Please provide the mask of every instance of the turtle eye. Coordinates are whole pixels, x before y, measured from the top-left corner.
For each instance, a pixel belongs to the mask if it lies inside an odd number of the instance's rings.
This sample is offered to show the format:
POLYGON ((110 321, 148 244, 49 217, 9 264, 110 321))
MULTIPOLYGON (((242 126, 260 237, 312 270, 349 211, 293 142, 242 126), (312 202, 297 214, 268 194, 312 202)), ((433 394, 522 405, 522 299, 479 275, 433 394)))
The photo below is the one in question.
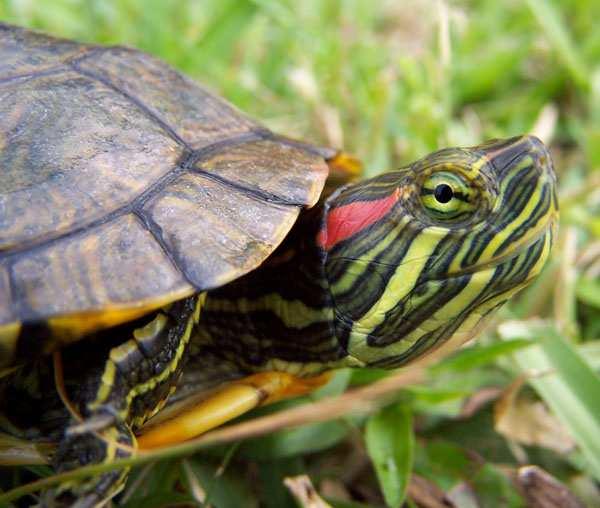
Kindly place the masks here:
POLYGON ((428 176, 423 183, 420 195, 421 202, 427 214, 435 219, 448 220, 464 219, 475 210, 475 197, 476 191, 459 175, 445 171, 439 171, 428 176))
POLYGON ((454 192, 451 186, 445 183, 441 183, 436 186, 434 192, 434 196, 437 201, 442 204, 448 203, 453 197, 454 192))

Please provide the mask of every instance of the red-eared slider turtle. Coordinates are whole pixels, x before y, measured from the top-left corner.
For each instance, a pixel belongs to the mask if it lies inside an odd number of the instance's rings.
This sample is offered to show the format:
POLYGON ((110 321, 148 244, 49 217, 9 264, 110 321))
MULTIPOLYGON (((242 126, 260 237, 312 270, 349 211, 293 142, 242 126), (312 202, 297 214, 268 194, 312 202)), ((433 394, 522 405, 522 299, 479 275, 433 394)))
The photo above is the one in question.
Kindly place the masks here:
MULTIPOLYGON (((157 59, 132 49, 79 44, 0 24, 0 355, 3 413, 30 436, 55 438, 60 443, 52 460, 58 471, 135 453, 136 433, 166 403, 228 380, 252 376, 257 401, 309 390, 324 372, 341 366, 397 368, 454 338, 467 336, 476 325, 539 273, 548 256, 557 212, 554 175, 548 152, 538 139, 528 136, 492 141, 476 147, 442 149, 402 169, 356 183, 329 179, 328 192, 322 192, 332 166, 340 177, 347 164, 337 152, 278 136, 157 59), (63 359, 65 392, 76 408, 68 414, 55 392, 50 353, 60 350, 63 359)), ((118 492, 127 473, 113 471, 77 484, 67 484, 45 497, 81 507, 98 504, 118 492)), ((186 438, 175 420, 140 438, 144 447, 186 438)), ((192 434, 240 413, 233 392, 223 398, 217 416, 192 434)))

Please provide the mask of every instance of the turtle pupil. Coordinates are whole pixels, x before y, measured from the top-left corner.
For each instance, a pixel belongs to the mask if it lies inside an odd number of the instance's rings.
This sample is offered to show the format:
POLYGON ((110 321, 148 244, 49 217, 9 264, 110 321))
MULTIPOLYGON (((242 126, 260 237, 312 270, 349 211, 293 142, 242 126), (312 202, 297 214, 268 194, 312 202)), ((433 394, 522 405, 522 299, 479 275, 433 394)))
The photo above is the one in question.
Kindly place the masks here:
POLYGON ((441 184, 435 187, 434 196, 437 201, 441 203, 448 203, 453 197, 453 190, 449 185, 445 184, 441 184))

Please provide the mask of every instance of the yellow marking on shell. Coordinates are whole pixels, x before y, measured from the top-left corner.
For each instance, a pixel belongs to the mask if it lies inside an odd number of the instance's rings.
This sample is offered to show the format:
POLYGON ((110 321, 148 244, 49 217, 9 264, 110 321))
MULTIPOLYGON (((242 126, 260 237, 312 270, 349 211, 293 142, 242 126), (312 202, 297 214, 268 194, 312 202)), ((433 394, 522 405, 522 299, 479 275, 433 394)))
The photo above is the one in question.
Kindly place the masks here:
POLYGON ((331 374, 327 373, 311 378, 298 378, 290 374, 279 372, 263 372, 231 383, 216 392, 211 396, 174 418, 145 430, 138 440, 139 448, 144 449, 155 448, 177 443, 193 438, 234 418, 241 415, 258 406, 286 398, 300 395, 310 392, 328 382, 331 374))
POLYGON ((242 314, 257 311, 267 310, 272 312, 277 315, 287 328, 304 328, 316 322, 333 319, 333 309, 329 308, 316 308, 308 306, 300 300, 284 300, 278 293, 271 293, 255 299, 240 298, 235 300, 215 299, 209 299, 209 307, 211 311, 222 311, 242 314))
POLYGON ((17 342, 22 326, 20 322, 7 323, 9 324, 0 325, 0 367, 7 367, 13 362, 17 346, 17 342))
POLYGON ((191 287, 157 298, 151 298, 129 304, 117 305, 108 305, 102 309, 94 311, 84 312, 55 317, 48 319, 47 323, 57 341, 54 347, 58 347, 62 344, 67 344, 75 341, 86 335, 95 331, 125 323, 136 319, 161 308, 170 303, 192 295, 196 291, 191 287))
MULTIPOLYGON (((413 241, 401 263, 391 277, 381 298, 358 320, 354 323, 351 334, 350 343, 358 343, 365 334, 372 330, 384 320, 386 312, 393 308, 399 300, 406 296, 413 288, 418 278, 438 243, 447 233, 443 228, 424 228, 419 236, 413 241)), ((349 350, 350 355, 356 356, 353 351, 349 350)))
POLYGON ((346 174, 351 178, 360 176, 363 172, 363 164, 360 160, 345 152, 338 152, 336 155, 327 161, 330 171, 339 171, 346 174))
POLYGON ((103 248, 98 235, 90 235, 81 239, 78 243, 77 247, 80 252, 80 257, 85 265, 84 273, 89 282, 80 284, 85 287, 86 285, 91 288, 96 301, 111 301, 107 292, 106 281, 102 269, 102 265, 98 263, 97 256, 100 256, 103 248))

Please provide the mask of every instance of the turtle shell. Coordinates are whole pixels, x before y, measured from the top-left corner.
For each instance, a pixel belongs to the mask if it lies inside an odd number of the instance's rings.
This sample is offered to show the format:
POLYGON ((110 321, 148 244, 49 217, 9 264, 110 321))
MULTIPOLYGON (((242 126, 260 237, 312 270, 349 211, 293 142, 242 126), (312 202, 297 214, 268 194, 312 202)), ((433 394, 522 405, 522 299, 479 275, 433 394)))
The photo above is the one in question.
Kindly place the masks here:
POLYGON ((284 238, 302 209, 317 202, 328 172, 323 150, 279 137, 164 63, 144 53, 126 48, 83 45, 0 24, 0 365, 6 359, 24 325, 40 325, 53 336, 73 340, 93 330, 127 321, 182 297, 227 283, 258 266, 284 238))

